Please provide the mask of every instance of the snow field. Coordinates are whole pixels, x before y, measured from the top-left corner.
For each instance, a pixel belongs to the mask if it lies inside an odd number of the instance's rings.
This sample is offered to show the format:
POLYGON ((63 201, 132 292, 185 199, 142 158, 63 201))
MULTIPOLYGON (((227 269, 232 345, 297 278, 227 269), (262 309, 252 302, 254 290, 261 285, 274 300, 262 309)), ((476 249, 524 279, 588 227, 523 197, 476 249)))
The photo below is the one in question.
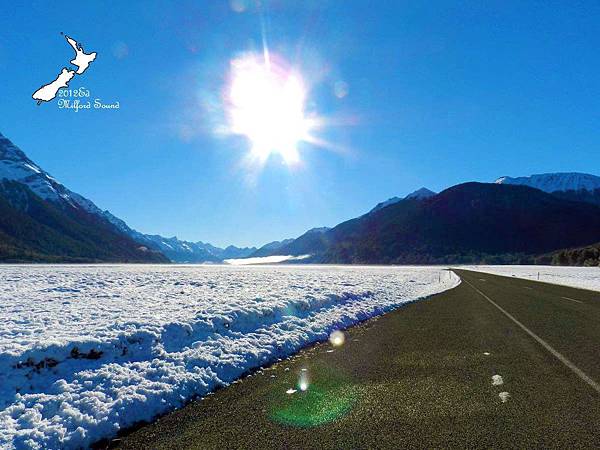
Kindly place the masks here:
POLYGON ((505 276, 532 280, 537 281, 539 272, 539 281, 567 286, 577 288, 600 291, 600 267, 573 267, 551 266, 526 266, 511 265, 489 266, 482 265, 480 266, 460 266, 459 268, 505 276))

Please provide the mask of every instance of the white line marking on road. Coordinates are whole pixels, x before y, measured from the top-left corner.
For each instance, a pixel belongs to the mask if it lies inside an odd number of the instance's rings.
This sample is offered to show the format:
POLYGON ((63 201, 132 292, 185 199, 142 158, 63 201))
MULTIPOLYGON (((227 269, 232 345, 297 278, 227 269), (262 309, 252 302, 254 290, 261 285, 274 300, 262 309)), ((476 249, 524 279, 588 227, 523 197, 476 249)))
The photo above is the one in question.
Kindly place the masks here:
POLYGON ((600 385, 586 374, 574 364, 528 328, 481 291, 468 281, 463 279, 466 283, 498 309, 540 344, 561 362, 577 375, 581 379, 593 388, 597 392, 600 394, 600 385))
POLYGON ((500 395, 499 396, 502 402, 502 403, 506 403, 510 397, 510 394, 507 392, 502 392, 498 394, 500 395))
POLYGON ((582 301, 563 296, 562 298, 561 296, 561 298, 575 302, 580 303, 585 303, 583 302, 582 301))

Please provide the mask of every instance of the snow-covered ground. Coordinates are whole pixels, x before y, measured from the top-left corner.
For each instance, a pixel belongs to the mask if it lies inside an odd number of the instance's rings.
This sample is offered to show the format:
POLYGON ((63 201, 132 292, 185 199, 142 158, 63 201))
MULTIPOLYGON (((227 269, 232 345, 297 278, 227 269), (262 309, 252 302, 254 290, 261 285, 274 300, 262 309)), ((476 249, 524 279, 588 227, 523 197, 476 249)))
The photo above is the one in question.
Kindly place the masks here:
POLYGON ((119 429, 179 407, 195 395, 203 395, 238 378, 249 370, 291 354, 310 342, 326 339, 332 331, 385 312, 405 303, 454 287, 460 281, 440 268, 296 266, 246 267, 216 266, 0 266, 0 448, 69 448, 84 447, 101 438, 113 436, 119 429))
POLYGON ((548 266, 520 266, 516 265, 512 266, 461 266, 460 268, 506 276, 512 276, 525 279, 537 280, 539 275, 539 280, 544 282, 563 285, 578 288, 600 291, 600 267, 570 267, 548 266))

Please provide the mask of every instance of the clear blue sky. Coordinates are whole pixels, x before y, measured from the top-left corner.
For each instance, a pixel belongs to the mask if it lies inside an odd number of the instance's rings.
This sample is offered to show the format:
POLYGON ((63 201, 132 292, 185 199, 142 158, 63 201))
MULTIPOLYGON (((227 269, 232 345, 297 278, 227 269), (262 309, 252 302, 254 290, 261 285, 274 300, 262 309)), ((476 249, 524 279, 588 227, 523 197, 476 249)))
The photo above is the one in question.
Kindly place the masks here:
POLYGON ((61 182, 127 221, 136 230, 217 244, 258 245, 271 240, 297 236, 310 227, 330 226, 361 214, 388 197, 404 195, 424 185, 437 191, 463 181, 491 181, 499 176, 562 171, 600 172, 600 100, 600 6, 599 2, 524 1, 265 1, 262 10, 270 48, 298 66, 312 82, 311 107, 326 118, 353 118, 355 123, 326 128, 319 135, 347 150, 340 153, 301 146, 302 167, 289 168, 273 157, 251 185, 239 164, 249 149, 244 139, 219 136, 213 132, 217 118, 205 107, 219 97, 230 59, 240 52, 261 49, 261 16, 253 6, 236 13, 225 0, 200 2, 112 2, 109 8, 105 2, 16 2, 0 14, 0 130, 61 182), (37 106, 30 96, 39 85, 52 80, 73 55, 59 33, 63 30, 100 55, 84 76, 72 80, 72 87, 86 86, 94 97, 121 103, 120 111, 62 111, 54 103, 37 106), (339 100, 333 93, 334 82, 342 80, 350 87, 347 96, 339 100))

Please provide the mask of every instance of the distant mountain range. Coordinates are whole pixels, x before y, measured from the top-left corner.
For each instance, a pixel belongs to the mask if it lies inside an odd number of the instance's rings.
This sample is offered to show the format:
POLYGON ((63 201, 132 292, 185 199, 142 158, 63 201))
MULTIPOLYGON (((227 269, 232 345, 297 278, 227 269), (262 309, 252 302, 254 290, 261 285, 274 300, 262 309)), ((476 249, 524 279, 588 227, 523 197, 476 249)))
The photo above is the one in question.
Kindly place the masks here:
POLYGON ((534 188, 550 193, 562 191, 594 191, 600 188, 600 177, 594 175, 579 173, 550 173, 548 174, 539 174, 526 177, 520 177, 514 178, 506 176, 498 178, 495 182, 497 184, 507 184, 528 186, 534 188))
POLYGON ((600 238, 600 176, 576 173, 562 173, 535 175, 528 177, 501 177, 494 183, 467 183, 451 187, 438 194, 426 188, 422 188, 402 198, 394 197, 377 205, 366 214, 333 227, 313 228, 297 238, 271 242, 259 248, 217 247, 200 241, 193 242, 142 233, 129 227, 126 223, 106 210, 101 210, 90 200, 68 189, 33 162, 9 140, 0 134, 0 262, 156 262, 219 263, 229 259, 252 258, 282 255, 311 256, 296 262, 388 264, 483 262, 505 263, 543 261, 593 264, 597 260, 600 238))
POLYGON ((249 247, 241 248, 233 246, 229 246, 223 249, 201 241, 193 242, 181 240, 176 237, 169 238, 158 235, 143 234, 129 227, 124 221, 105 211, 103 214, 110 222, 122 232, 139 242, 162 253, 172 261, 178 263, 220 263, 227 259, 248 257, 256 251, 256 247, 249 247))

